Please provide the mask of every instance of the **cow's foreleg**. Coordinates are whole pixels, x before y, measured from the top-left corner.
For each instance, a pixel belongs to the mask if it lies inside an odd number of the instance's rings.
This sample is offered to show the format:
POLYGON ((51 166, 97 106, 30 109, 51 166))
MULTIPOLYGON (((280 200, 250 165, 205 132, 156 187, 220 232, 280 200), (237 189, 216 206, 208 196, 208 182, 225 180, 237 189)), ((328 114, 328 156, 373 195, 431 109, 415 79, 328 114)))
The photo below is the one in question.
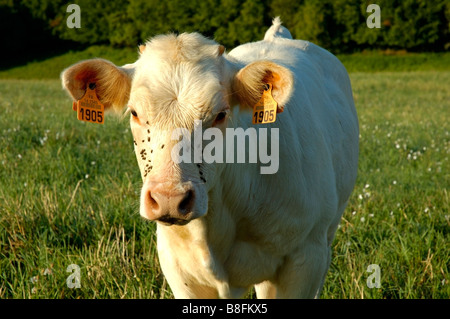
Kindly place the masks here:
POLYGON ((277 279, 276 297, 281 299, 294 298, 318 298, 330 263, 330 248, 326 243, 320 244, 310 244, 305 246, 295 254, 293 254, 287 257, 282 267, 280 267, 277 279))
POLYGON ((256 285, 255 284, 255 288, 256 294, 258 299, 272 299, 276 298, 277 294, 276 284, 270 281, 265 281, 256 285))
POLYGON ((218 293, 217 289, 209 286, 199 284, 191 275, 186 273, 178 267, 178 262, 168 253, 159 251, 159 255, 160 265, 171 289, 176 299, 211 299, 218 298, 218 293))

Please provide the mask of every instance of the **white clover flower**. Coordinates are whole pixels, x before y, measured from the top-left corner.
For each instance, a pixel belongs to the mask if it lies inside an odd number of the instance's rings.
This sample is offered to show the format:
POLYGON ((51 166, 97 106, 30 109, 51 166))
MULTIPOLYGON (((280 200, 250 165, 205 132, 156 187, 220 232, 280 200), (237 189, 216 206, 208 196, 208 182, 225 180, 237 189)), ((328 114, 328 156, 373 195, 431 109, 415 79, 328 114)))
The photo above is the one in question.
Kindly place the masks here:
POLYGON ((51 269, 47 268, 44 270, 43 276, 44 275, 52 275, 53 273, 51 269))

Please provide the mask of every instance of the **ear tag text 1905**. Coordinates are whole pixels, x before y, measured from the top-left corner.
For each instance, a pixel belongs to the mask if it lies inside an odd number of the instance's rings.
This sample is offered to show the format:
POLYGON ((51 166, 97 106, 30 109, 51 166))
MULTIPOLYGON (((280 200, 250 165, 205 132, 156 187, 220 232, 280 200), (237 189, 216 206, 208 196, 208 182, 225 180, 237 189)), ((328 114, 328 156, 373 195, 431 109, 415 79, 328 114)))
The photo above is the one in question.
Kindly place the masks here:
POLYGON ((255 124, 261 124, 272 123, 276 121, 276 117, 278 106, 277 102, 274 99, 272 95, 272 84, 267 84, 259 101, 255 104, 253 108, 253 112, 252 123, 255 124))
POLYGON ((73 110, 76 106, 77 116, 78 120, 83 121, 99 124, 104 124, 104 106, 99 100, 96 94, 95 87, 95 83, 90 83, 86 88, 86 92, 84 96, 73 105, 73 110))

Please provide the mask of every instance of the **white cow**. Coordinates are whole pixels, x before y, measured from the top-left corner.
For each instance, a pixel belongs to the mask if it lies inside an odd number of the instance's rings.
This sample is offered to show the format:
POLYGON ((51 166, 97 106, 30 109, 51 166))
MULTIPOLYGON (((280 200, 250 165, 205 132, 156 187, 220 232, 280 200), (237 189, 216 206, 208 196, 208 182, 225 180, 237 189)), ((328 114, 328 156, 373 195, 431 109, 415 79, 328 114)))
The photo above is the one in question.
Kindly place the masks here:
MULTIPOLYGON (((275 19, 263 41, 244 44, 225 54, 223 46, 196 33, 156 36, 140 48, 140 57, 135 63, 120 67, 101 59, 81 61, 62 72, 62 84, 75 101, 83 96, 89 83, 96 82, 96 94, 105 107, 120 110, 126 105, 131 113, 131 126, 137 158, 143 179, 140 213, 144 218, 157 221, 157 247, 162 269, 176 298, 240 298, 254 285, 258 298, 310 298, 319 296, 330 262, 332 241, 354 185, 357 172, 359 128, 349 78, 343 65, 329 52, 307 41, 293 40, 288 30, 281 26, 279 19, 275 19), (227 128, 257 128, 258 136, 264 127, 271 133, 276 127, 279 139, 269 148, 279 151, 277 172, 263 175, 260 170, 264 163, 259 158, 257 163, 180 162, 175 159, 173 150, 181 138, 176 129, 194 134, 195 123, 201 123, 203 131, 213 128, 225 134, 227 128), (266 84, 272 85, 272 94, 279 107, 276 122, 269 124, 252 125, 252 108, 261 97, 266 84)), ((191 148, 206 146, 205 139, 191 148)), ((238 151, 250 155, 247 149, 238 151)))

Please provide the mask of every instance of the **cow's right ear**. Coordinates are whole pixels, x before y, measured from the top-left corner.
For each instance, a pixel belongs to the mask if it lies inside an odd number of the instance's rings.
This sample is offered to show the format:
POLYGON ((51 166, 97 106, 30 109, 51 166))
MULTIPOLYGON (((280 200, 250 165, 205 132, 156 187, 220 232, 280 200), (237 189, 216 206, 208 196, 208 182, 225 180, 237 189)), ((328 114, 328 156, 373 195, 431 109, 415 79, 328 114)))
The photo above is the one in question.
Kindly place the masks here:
POLYGON ((68 91, 72 98, 76 101, 80 100, 85 94, 87 86, 91 83, 95 83, 97 97, 104 106, 106 110, 111 108, 117 111, 121 111, 127 103, 130 95, 132 77, 134 73, 134 64, 128 64, 122 67, 118 67, 109 61, 101 59, 91 59, 82 61, 67 68, 61 73, 61 77, 63 88, 68 91))
POLYGON ((259 101, 261 97, 266 84, 272 84, 272 96, 278 104, 279 112, 281 112, 289 100, 291 96, 294 84, 294 78, 292 72, 285 67, 270 61, 263 60, 251 63, 238 71, 232 83, 233 92, 241 105, 251 108, 259 101))

